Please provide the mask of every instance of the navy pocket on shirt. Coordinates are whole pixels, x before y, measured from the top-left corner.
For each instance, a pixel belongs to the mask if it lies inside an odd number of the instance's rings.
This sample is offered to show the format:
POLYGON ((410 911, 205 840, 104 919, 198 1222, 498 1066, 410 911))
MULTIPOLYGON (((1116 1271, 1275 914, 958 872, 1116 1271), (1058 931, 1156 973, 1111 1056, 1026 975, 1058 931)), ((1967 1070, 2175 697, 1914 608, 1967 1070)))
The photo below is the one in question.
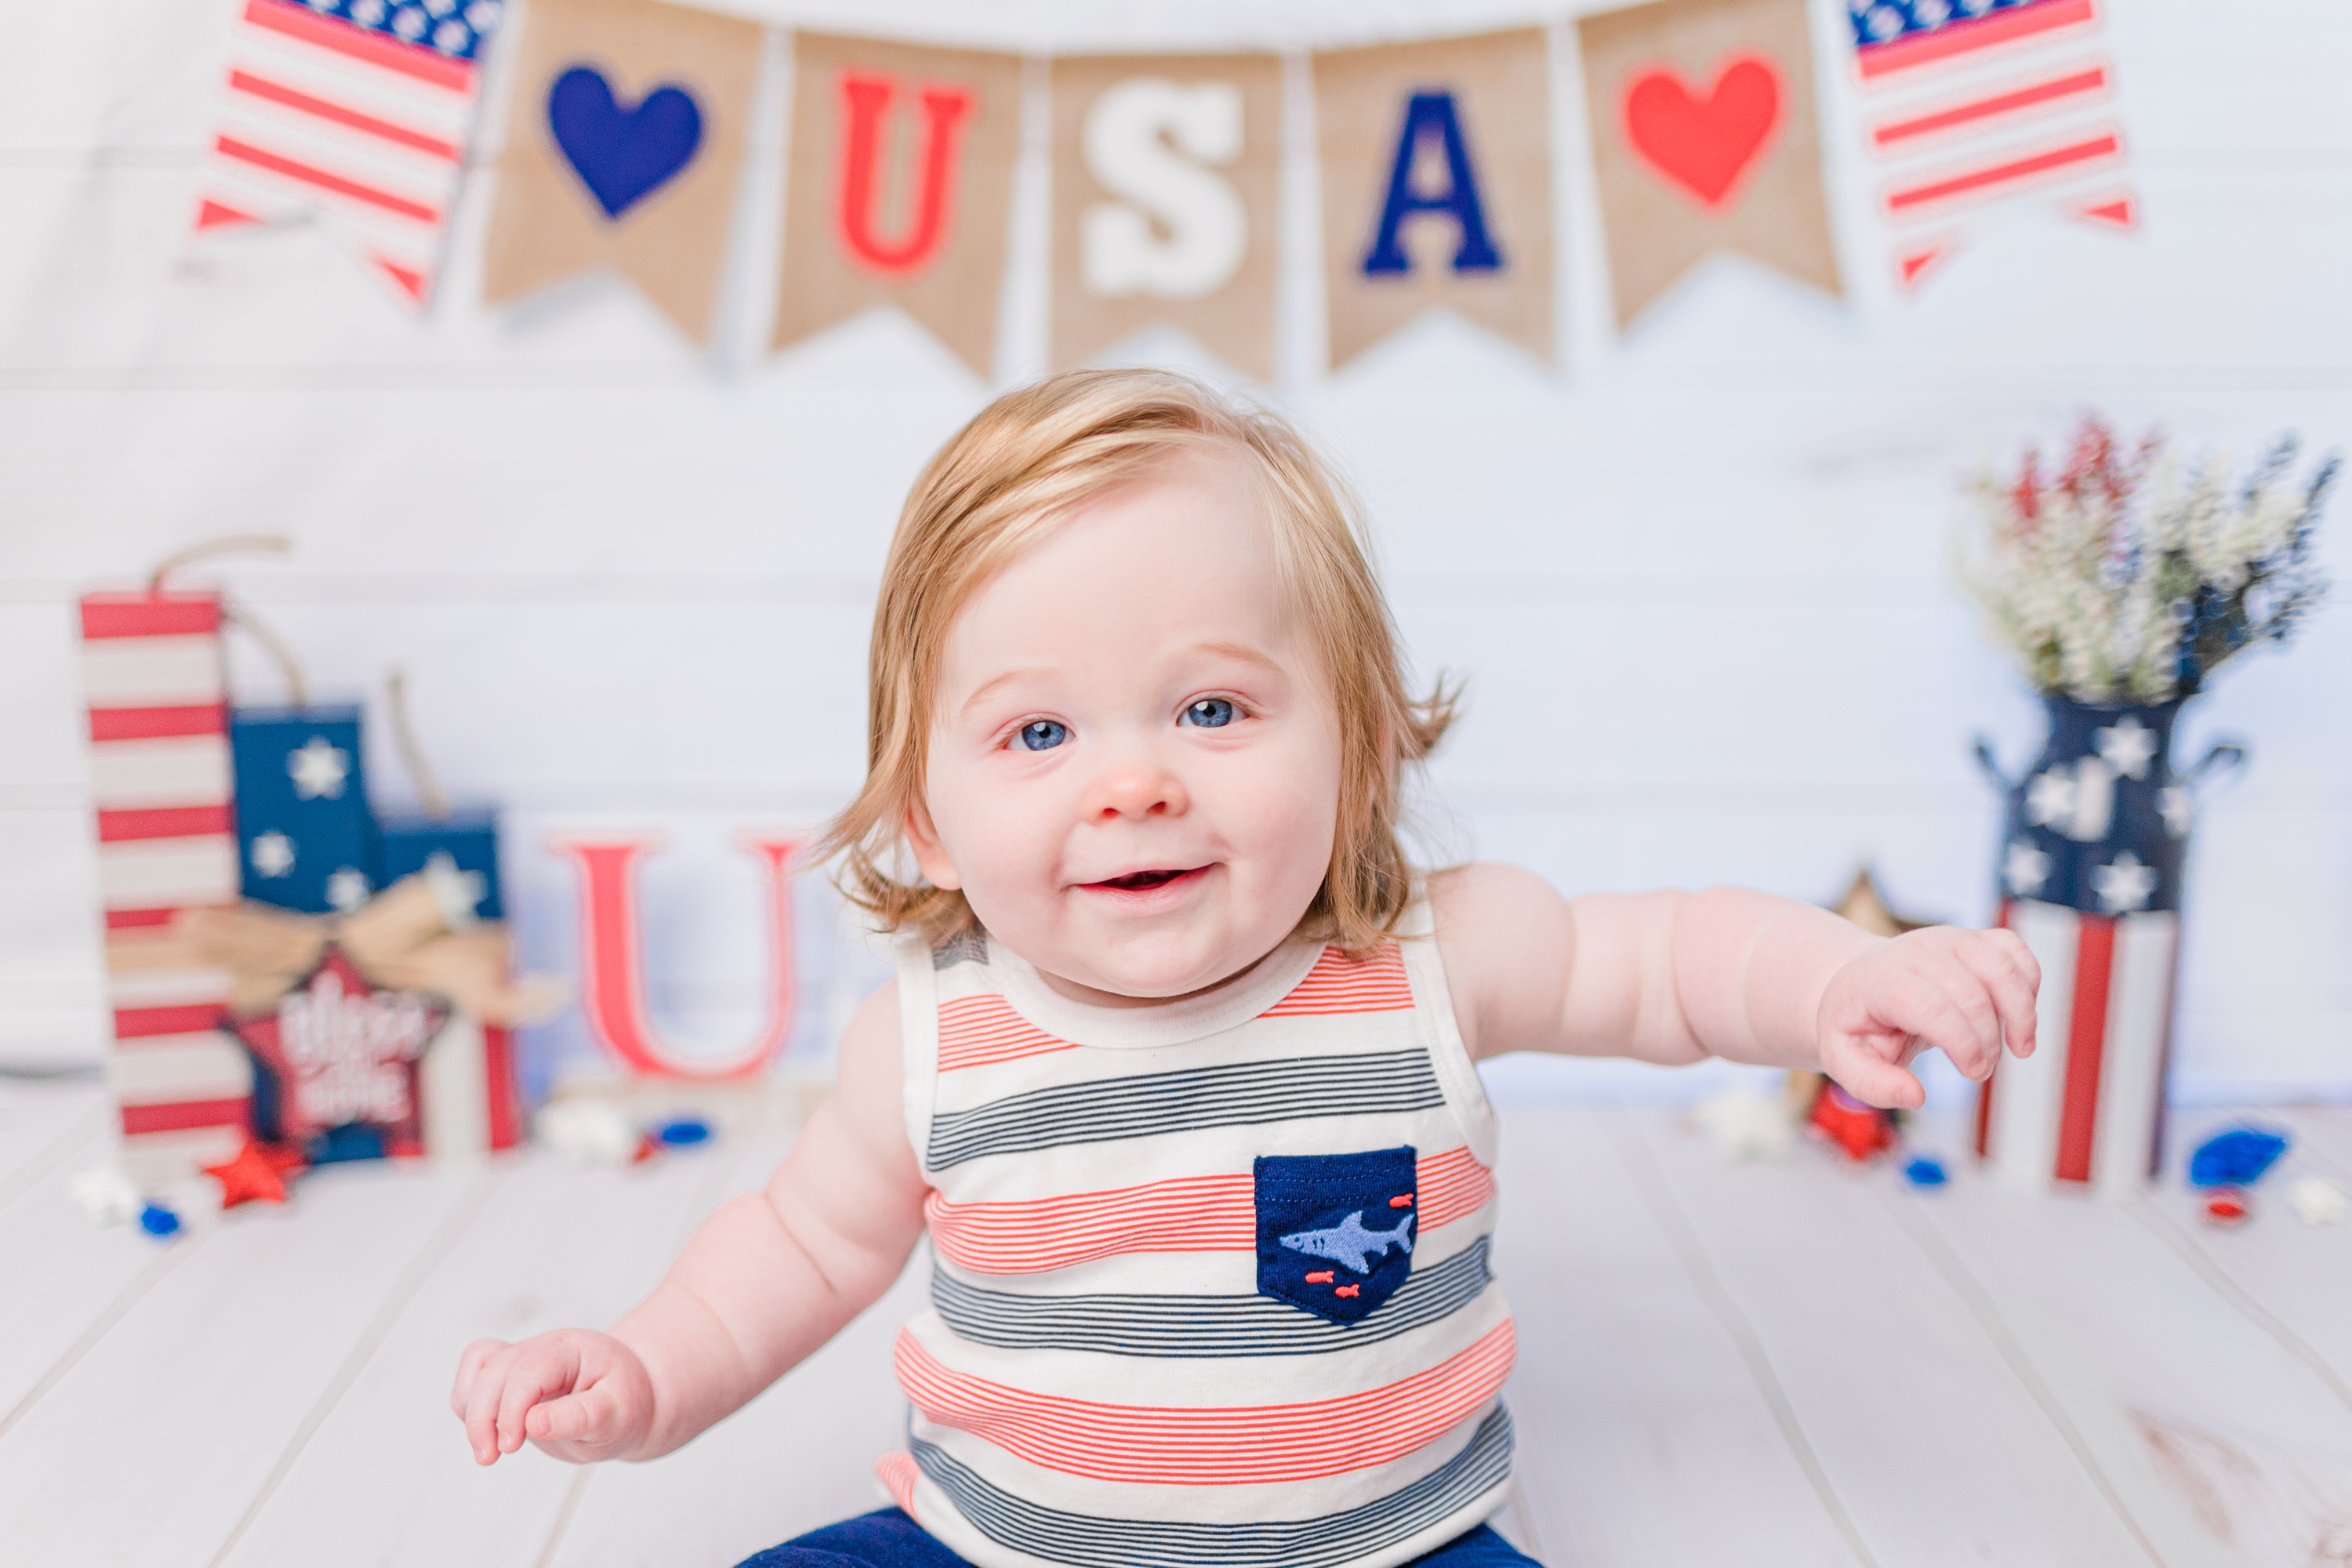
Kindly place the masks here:
POLYGON ((1367 1152, 1316 1156, 1261 1156, 1254 1162, 1258 1290, 1337 1323, 1353 1323, 1377 1309, 1409 1278, 1416 1220, 1416 1151, 1409 1146, 1367 1152))

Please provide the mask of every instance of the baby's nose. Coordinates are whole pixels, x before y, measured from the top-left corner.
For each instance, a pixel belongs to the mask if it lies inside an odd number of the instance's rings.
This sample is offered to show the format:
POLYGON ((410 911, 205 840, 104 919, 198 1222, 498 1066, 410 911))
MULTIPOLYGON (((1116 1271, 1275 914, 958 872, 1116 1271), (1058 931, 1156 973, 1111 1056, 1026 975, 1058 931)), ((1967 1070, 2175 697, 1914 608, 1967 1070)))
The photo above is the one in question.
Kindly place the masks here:
POLYGON ((1181 815, 1189 803, 1181 780, 1171 771, 1141 757, 1122 759, 1105 769, 1096 784, 1093 816, 1103 819, 1181 815))

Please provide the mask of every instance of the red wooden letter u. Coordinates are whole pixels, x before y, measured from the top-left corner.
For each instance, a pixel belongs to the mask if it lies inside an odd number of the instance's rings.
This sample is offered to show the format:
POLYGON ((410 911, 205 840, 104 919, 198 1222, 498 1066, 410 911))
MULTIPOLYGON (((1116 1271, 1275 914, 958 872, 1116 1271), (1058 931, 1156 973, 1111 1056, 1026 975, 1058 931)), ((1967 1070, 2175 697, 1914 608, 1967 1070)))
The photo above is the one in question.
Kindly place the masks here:
POLYGON ((741 1055, 719 1062, 678 1058, 656 1039, 646 1005, 634 867, 638 856, 658 846, 657 837, 593 838, 556 838, 550 843, 574 861, 581 874, 581 990, 583 1015, 595 1039, 633 1071, 653 1077, 714 1081, 752 1076, 782 1049, 793 1016, 794 989, 787 862, 799 847, 795 840, 753 837, 743 843, 764 861, 772 945, 768 1016, 760 1035, 741 1055))
POLYGON ((944 245, 952 221, 957 172, 956 149, 960 129, 974 105, 971 91, 960 86, 926 85, 918 95, 925 124, 919 183, 903 233, 893 241, 877 235, 875 223, 884 124, 899 86, 895 77, 845 71, 838 79, 845 114, 840 172, 838 220, 841 238, 854 258, 870 269, 895 277, 917 271, 930 262, 944 245))

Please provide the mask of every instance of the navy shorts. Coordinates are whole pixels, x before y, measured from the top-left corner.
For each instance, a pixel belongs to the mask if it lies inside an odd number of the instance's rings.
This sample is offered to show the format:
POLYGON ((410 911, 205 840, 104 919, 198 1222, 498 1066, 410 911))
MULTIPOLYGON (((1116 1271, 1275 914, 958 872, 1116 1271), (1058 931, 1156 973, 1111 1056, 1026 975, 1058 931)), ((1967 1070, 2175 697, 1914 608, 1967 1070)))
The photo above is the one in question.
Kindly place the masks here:
MULTIPOLYGON (((903 1510, 890 1508, 835 1523, 758 1553, 744 1561, 739 1568, 969 1568, 965 1562, 928 1533, 903 1510)), ((1538 1568, 1534 1561, 1516 1550, 1490 1527, 1483 1524, 1413 1561, 1407 1568, 1538 1568)))

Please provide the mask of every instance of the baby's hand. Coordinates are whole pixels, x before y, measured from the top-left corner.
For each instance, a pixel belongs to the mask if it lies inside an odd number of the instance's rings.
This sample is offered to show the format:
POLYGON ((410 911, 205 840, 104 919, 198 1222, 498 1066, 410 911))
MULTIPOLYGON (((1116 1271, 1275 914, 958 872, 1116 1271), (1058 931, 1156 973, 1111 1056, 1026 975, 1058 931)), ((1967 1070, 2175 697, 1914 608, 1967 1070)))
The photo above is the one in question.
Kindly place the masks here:
POLYGON ((611 1335, 583 1330, 560 1330, 514 1344, 492 1339, 477 1340, 463 1352, 451 1396, 452 1410, 464 1421, 477 1464, 491 1465, 501 1454, 518 1452, 526 1437, 555 1458, 579 1463, 625 1457, 644 1441, 650 1427, 655 1401, 650 1378, 637 1353, 611 1335))
POLYGON ((1926 1047, 1940 1047, 1966 1077, 1979 1081, 1990 1076, 2000 1057, 2004 1034, 2012 1054, 2023 1058, 2034 1049, 2039 964, 2021 941, 2011 931, 1933 927, 1914 931, 1874 948, 1836 972, 1822 994, 1818 1020, 1821 1068, 1855 1097, 1876 1106, 1912 1109, 1924 1103, 1925 1090, 1906 1065, 1926 1047))

